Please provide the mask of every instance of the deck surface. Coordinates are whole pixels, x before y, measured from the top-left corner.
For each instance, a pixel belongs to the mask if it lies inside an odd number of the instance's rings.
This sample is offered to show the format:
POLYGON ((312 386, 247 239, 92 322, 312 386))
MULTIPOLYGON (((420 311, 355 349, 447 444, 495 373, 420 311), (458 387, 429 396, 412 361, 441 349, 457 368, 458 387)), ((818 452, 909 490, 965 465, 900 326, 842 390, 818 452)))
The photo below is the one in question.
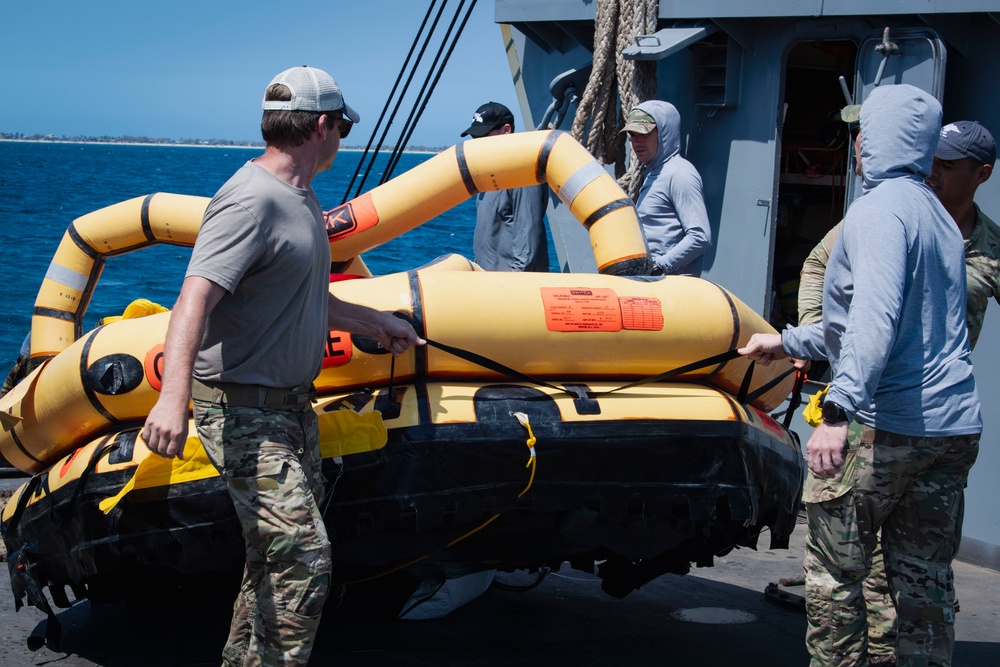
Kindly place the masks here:
MULTIPOLYGON (((765 534, 760 552, 742 548, 716 560, 716 567, 696 569, 688 576, 664 575, 621 600, 604 595, 596 577, 567 568, 549 575, 533 590, 518 593, 494 588, 443 618, 419 621, 378 621, 353 617, 345 611, 351 604, 325 614, 312 664, 345 667, 395 665, 438 667, 443 664, 473 664, 486 666, 573 664, 577 666, 624 667, 667 664, 694 667, 731 667, 735 665, 805 665, 808 661, 803 641, 805 616, 796 606, 776 603, 762 594, 769 583, 800 575, 805 527, 800 524, 793 535, 791 549, 769 551, 765 534)), ((15 614, 6 563, 0 565, 0 667, 58 665, 62 667, 188 667, 218 665, 233 601, 227 593, 209 592, 197 599, 161 599, 149 602, 93 606, 86 600, 58 613, 63 635, 59 651, 47 645, 34 652, 28 649, 27 636, 44 633, 45 615, 28 606, 15 614)), ((961 609, 957 619, 955 665, 966 667, 994 667, 1000 663, 1000 572, 956 561, 956 577, 961 609)), ((497 574, 499 582, 527 584, 533 579, 521 572, 497 574)), ((800 586, 779 589, 793 595, 803 593, 800 586)))

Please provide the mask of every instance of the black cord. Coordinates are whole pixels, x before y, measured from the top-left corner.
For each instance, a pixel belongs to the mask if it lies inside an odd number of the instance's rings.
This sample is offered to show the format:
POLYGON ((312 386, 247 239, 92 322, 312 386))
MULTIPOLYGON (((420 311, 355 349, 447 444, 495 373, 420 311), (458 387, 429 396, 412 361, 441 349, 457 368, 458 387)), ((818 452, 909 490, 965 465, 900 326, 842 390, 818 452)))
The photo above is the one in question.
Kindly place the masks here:
MULTIPOLYGON (((416 34, 409 50, 379 117, 372 131, 367 144, 351 179, 345 191, 341 204, 345 203, 351 196, 351 191, 371 148, 377 133, 394 98, 400 82, 407 68, 437 0, 431 0, 422 22, 416 34)), ((405 86, 388 122, 390 126, 392 121, 406 91, 405 86)), ((382 145, 380 141, 372 158, 373 162, 382 145)), ((364 183, 364 178, 354 196, 358 196, 364 183)), ((418 65, 423 53, 422 49, 420 55, 413 67, 418 65)), ((407 82, 407 87, 412 77, 412 72, 407 82)))

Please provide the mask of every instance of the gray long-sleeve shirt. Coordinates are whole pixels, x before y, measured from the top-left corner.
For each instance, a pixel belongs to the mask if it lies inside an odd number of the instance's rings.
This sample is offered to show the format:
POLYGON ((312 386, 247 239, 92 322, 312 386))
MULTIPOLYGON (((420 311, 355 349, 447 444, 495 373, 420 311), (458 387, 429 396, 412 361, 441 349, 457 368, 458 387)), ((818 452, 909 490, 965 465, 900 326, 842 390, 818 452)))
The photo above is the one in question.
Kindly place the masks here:
POLYGON ((661 101, 647 101, 637 106, 656 120, 659 145, 650 164, 636 201, 637 214, 642 224, 651 258, 664 274, 673 274, 701 276, 703 255, 711 246, 711 232, 703 196, 702 180, 696 168, 679 154, 680 144, 680 117, 674 105, 661 101))
POLYGON ((794 358, 829 358, 833 374, 826 400, 835 402, 863 424, 905 436, 939 436, 972 434, 982 432, 979 400, 972 371, 965 318, 966 288, 963 239, 952 218, 923 181, 929 171, 940 130, 941 105, 930 95, 909 85, 884 85, 874 90, 862 107, 861 118, 864 195, 848 209, 842 233, 833 247, 824 282, 823 323, 785 330, 782 335, 783 349, 794 358))

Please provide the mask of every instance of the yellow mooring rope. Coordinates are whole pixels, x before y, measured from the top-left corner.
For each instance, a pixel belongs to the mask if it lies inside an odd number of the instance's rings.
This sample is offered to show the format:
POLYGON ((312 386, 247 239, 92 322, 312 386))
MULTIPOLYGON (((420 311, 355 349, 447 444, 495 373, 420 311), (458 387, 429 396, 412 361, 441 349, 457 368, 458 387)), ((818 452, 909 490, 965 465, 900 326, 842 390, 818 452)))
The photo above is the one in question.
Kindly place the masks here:
MULTIPOLYGON (((529 458, 524 467, 530 468, 529 478, 524 488, 516 497, 520 498, 532 487, 537 467, 537 460, 535 447, 537 440, 533 433, 528 415, 521 412, 510 413, 528 432, 526 444, 529 450, 529 458)), ((401 570, 428 558, 433 554, 426 554, 385 571, 360 579, 347 582, 338 582, 346 585, 359 584, 374 580, 401 570)), ((478 526, 449 542, 442 551, 451 547, 483 529, 504 513, 498 512, 478 526)))

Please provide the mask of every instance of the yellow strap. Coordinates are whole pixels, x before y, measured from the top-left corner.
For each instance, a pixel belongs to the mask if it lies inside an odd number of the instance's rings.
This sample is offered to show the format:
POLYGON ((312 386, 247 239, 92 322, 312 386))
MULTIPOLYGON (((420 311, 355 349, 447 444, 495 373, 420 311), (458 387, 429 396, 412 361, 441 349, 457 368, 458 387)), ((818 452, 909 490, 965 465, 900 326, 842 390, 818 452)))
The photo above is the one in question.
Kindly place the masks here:
MULTIPOLYGON (((529 459, 525 467, 531 467, 529 479, 524 489, 518 494, 518 498, 524 495, 532 485, 536 469, 536 455, 534 447, 537 441, 533 434, 528 416, 524 412, 511 413, 527 430, 529 436, 526 441, 529 451, 529 459)), ((428 554, 411 560, 385 571, 361 579, 348 582, 338 582, 341 583, 356 584, 374 580, 404 569, 427 558, 433 554, 428 554)), ((447 549, 481 530, 500 517, 502 513, 496 513, 477 526, 448 543, 442 551, 447 549)))
MULTIPOLYGON (((218 474, 208 458, 197 436, 187 438, 183 459, 168 459, 149 452, 138 464, 135 473, 117 494, 102 501, 98 507, 107 515, 131 490, 164 486, 214 477, 218 474)), ((373 412, 361 415, 349 410, 340 410, 319 415, 321 453, 324 458, 347 455, 381 448, 387 441, 387 432, 379 412, 373 412)))

